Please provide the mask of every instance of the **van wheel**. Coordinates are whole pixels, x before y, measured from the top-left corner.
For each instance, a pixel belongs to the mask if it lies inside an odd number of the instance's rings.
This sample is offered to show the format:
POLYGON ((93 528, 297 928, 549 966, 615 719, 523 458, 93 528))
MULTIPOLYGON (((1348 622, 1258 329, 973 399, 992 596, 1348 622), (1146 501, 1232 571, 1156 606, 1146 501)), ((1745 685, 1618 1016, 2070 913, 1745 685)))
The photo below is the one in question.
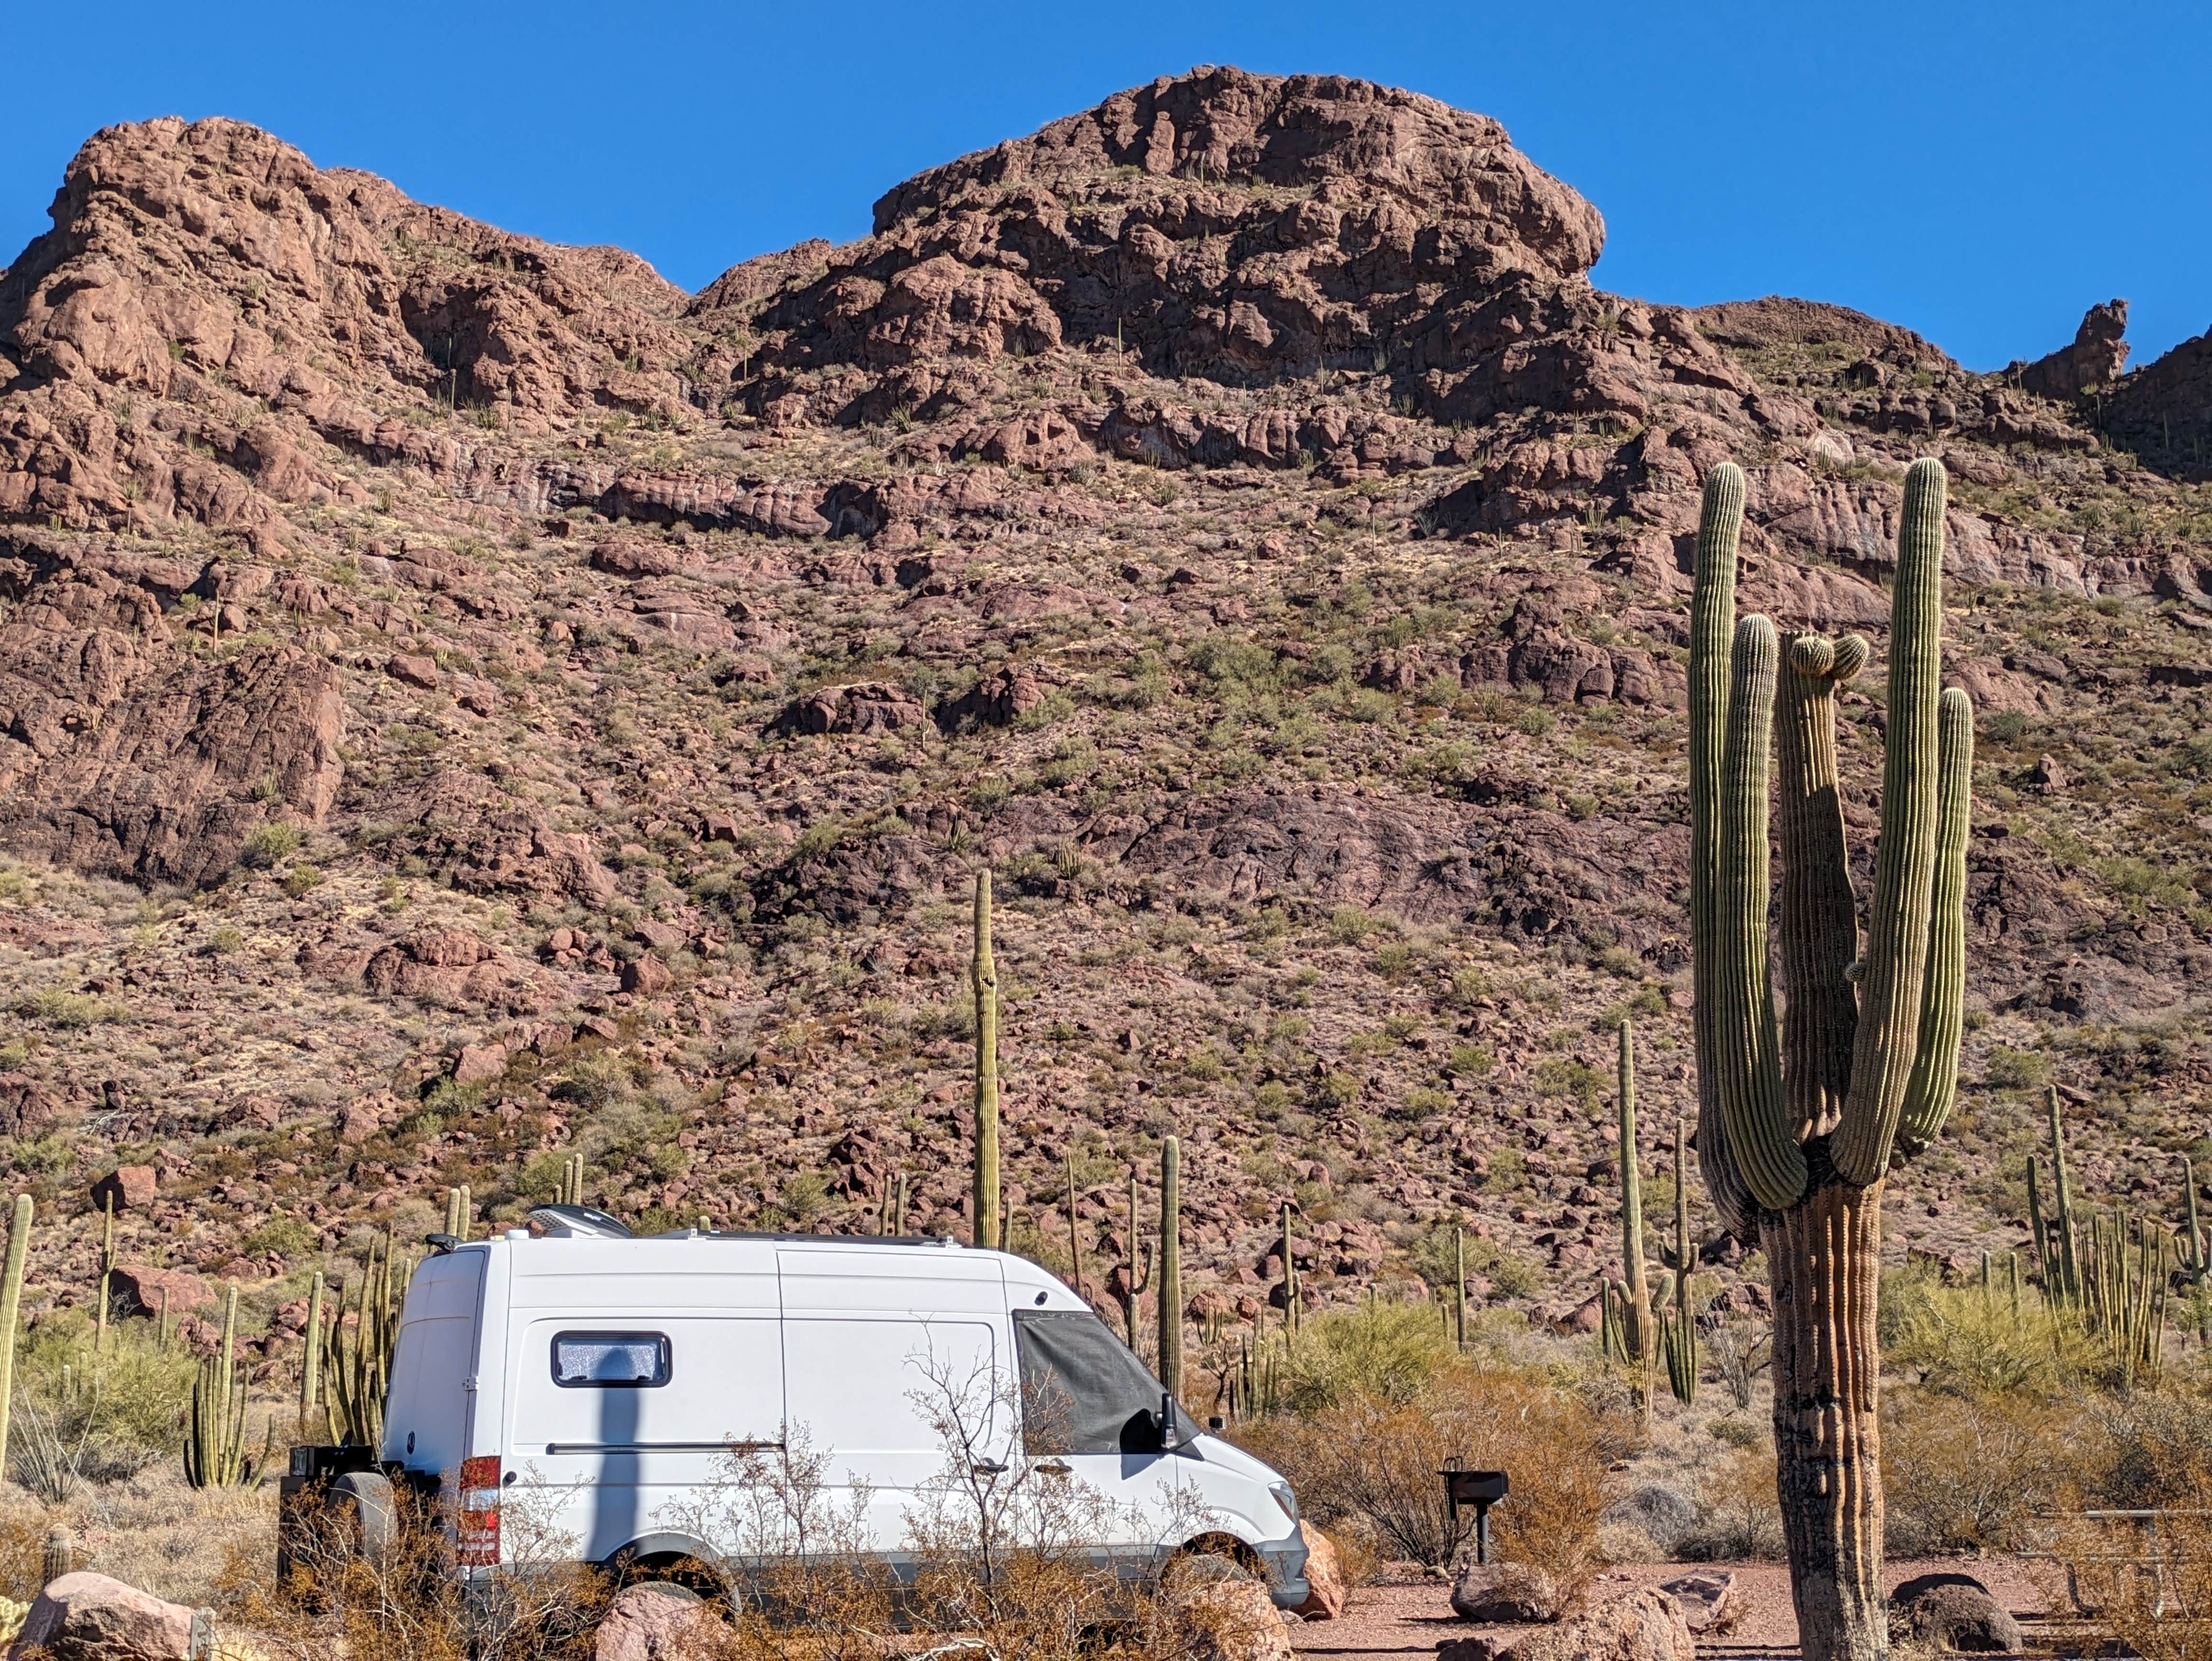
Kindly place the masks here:
POLYGON ((721 1603, 726 1591, 723 1579, 713 1568, 693 1555, 671 1552, 658 1552, 641 1555, 618 1554, 612 1564, 618 1585, 647 1583, 666 1584, 687 1590, 711 1605, 721 1603))
POLYGON ((1264 1579, 1264 1569, 1257 1556, 1246 1543, 1227 1534, 1211 1534, 1187 1542, 1176 1549, 1166 1567, 1166 1574, 1173 1580, 1184 1585, 1224 1580, 1264 1579))
POLYGON ((371 1470, 343 1474, 331 1482, 325 1502, 342 1525, 347 1547, 374 1567, 383 1568, 392 1557, 398 1541, 399 1520, 394 1493, 390 1479, 380 1472, 371 1470))

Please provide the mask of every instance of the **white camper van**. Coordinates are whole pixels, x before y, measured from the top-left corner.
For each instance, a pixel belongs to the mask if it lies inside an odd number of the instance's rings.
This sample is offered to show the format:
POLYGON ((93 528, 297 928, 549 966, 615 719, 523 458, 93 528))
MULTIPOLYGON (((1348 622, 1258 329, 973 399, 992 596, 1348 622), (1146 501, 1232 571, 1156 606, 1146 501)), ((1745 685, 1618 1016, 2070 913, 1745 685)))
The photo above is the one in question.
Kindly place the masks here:
POLYGON ((457 1498, 460 1562, 479 1567, 501 1562, 501 1508, 524 1503, 588 1561, 643 1569, 712 1555, 719 1542, 695 1537, 696 1519, 738 1473, 730 1450, 804 1445, 826 1457, 825 1482, 862 1491, 873 1549, 896 1565, 908 1542, 908 1513, 945 1469, 947 1455, 927 1403, 945 1379, 976 1384, 999 1402, 977 1463, 986 1471, 1026 1460, 1038 1478, 1087 1483, 1118 1518, 1102 1548, 1128 1570, 1194 1546, 1235 1556, 1266 1575, 1282 1607, 1304 1601, 1305 1555, 1291 1488, 1269 1467, 1171 1411, 1158 1381, 1086 1303, 1043 1269, 1018 1256, 929 1240, 684 1232, 634 1239, 614 1220, 582 1208, 548 1207, 532 1215, 544 1236, 521 1231, 447 1249, 416 1268, 405 1298, 378 1461, 333 1449, 295 1449, 289 1492, 323 1484, 373 1522, 395 1481, 457 1498), (1052 1401, 1050 1415, 1013 1404, 1052 1401))

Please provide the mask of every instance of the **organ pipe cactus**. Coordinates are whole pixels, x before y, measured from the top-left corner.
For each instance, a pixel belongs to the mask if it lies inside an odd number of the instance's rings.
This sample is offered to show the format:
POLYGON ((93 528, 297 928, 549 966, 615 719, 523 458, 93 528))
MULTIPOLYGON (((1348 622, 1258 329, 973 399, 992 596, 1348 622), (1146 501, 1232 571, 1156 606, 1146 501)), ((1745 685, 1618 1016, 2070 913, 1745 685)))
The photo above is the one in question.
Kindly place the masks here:
POLYGON ((974 939, 971 979, 975 1006, 974 1162, 972 1203, 973 1243, 979 1247, 1001 1246, 999 1142, 1000 1113, 997 1054, 997 977, 991 941, 991 876, 988 868, 977 873, 975 893, 974 939))
POLYGON ((1169 1135, 1162 1146, 1159 1240, 1157 1279, 1158 1288, 1158 1378, 1168 1391, 1180 1400, 1182 1384, 1182 1288, 1180 1268, 1180 1147, 1178 1137, 1169 1135))
POLYGON ((0 1272, 0 1470, 4 1472, 11 1415, 15 1348, 20 1319, 21 1298, 33 1214, 33 1202, 29 1195, 19 1195, 15 1199, 9 1236, 4 1270, 0 1272))
POLYGON ((1706 482, 1692 605, 1690 671, 1691 896, 1699 1112, 1697 1147, 1707 1189, 1730 1231, 1765 1248, 1775 1301, 1775 1411, 1779 1495, 1805 1661, 1873 1661, 1885 1654, 1875 1321, 1882 1186, 1893 1155, 1912 1153, 1939 1131, 1951 1104, 1963 1007, 1965 869, 1972 758, 1972 708, 1964 692, 1941 689, 1942 569, 1946 478, 1939 462, 1923 459, 1906 473, 1887 648, 1885 751, 1880 825, 1863 951, 1845 843, 1835 733, 1838 693, 1869 661, 1866 641, 1799 633, 1784 641, 1765 617, 1735 617, 1735 574, 1747 484, 1734 464, 1715 465, 1706 482), (1769 838, 1778 830, 1783 866, 1778 918, 1783 998, 1771 983, 1769 838))
POLYGON ((267 1424, 264 1446, 258 1458, 249 1454, 245 1430, 248 1390, 245 1369, 235 1360, 238 1296, 234 1284, 227 1289, 222 1337, 218 1354, 203 1361, 194 1384, 184 1451, 185 1472, 189 1486, 198 1488, 255 1485, 274 1454, 274 1419, 267 1424))

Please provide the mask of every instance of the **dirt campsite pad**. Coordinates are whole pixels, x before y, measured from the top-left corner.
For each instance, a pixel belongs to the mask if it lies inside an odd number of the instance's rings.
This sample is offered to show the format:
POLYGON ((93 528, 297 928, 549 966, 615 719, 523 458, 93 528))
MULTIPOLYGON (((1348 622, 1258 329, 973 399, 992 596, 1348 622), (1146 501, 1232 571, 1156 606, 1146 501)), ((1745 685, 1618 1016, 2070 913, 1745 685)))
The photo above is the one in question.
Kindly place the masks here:
MULTIPOLYGON (((1305 1623, 1292 1629, 1293 1647, 1298 1655, 1340 1661, 1373 1661, 1432 1654, 1440 1642, 1480 1631, 1504 1631, 1459 1621, 1449 1610, 1447 1584, 1441 1582, 1356 1588, 1341 1621, 1305 1623)), ((1745 1607, 1742 1617, 1728 1634, 1699 1642, 1700 1655, 1736 1660, 1797 1653, 1797 1635, 1786 1566, 1775 1562, 1622 1565, 1601 1575, 1590 1591, 1593 1600, 1635 1587, 1658 1585, 1691 1573, 1727 1573, 1734 1575, 1745 1607)), ((2027 1627, 2042 1620, 2048 1599, 2039 1578, 2049 1567, 2014 1558, 1893 1561, 1886 1566, 1885 1583, 1891 1588, 1922 1574, 1961 1573, 1979 1580, 2027 1627)))

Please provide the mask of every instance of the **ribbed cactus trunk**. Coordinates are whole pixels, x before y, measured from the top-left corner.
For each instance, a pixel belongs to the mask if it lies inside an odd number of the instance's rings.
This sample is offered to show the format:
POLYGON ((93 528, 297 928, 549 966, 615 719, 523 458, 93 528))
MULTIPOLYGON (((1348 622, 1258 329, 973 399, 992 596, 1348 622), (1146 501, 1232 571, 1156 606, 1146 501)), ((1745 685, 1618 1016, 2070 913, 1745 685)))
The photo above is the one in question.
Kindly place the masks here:
POLYGON ((1623 1280, 1622 1339, 1628 1360, 1640 1361, 1653 1354, 1655 1334, 1644 1244, 1634 1080, 1634 1051, 1632 1024, 1624 1019, 1618 1032, 1619 1169, 1622 1188, 1621 1215, 1623 1280))
POLYGON ((5 1469, 12 1409, 16 1337, 20 1319, 20 1305, 33 1213, 33 1200, 26 1193, 15 1198, 8 1239, 4 1271, 0 1271, 0 1472, 5 1469))
POLYGON ((1182 1384, 1182 1304, 1180 1252, 1179 1139, 1171 1135, 1164 1141, 1161 1157, 1161 1214, 1158 1275, 1158 1378, 1166 1389, 1180 1401, 1182 1384))
POLYGON ((1867 642, 1800 635, 1785 644, 1764 617, 1734 618, 1735 569, 1746 484, 1734 465, 1720 464, 1708 478, 1691 620, 1692 897, 1700 1114, 1697 1143, 1708 1190, 1731 1232, 1765 1248, 1774 1298, 1774 1409, 1778 1493, 1805 1661, 1879 1661, 1886 1653, 1876 1322, 1883 1184, 1893 1158, 1918 1152, 1940 1131, 1952 1099, 1963 1009, 1965 880, 1972 754, 1972 709, 1962 692, 1941 691, 1941 579, 1945 484, 1941 465, 1923 459, 1907 472, 1888 649, 1883 794, 1866 946, 1860 952, 1835 752, 1836 691, 1867 663, 1867 642), (1770 842, 1778 821, 1783 866, 1779 953, 1769 951, 1770 842), (1770 976, 1777 956, 1785 980, 1782 1017, 1770 976))
POLYGON ((975 895, 974 942, 971 977, 975 1004, 974 1164, 972 1203, 973 1244, 986 1248, 1001 1246, 999 1129, 1000 1114, 997 1044, 997 977, 991 937, 992 909, 990 873, 987 868, 977 874, 975 895))

